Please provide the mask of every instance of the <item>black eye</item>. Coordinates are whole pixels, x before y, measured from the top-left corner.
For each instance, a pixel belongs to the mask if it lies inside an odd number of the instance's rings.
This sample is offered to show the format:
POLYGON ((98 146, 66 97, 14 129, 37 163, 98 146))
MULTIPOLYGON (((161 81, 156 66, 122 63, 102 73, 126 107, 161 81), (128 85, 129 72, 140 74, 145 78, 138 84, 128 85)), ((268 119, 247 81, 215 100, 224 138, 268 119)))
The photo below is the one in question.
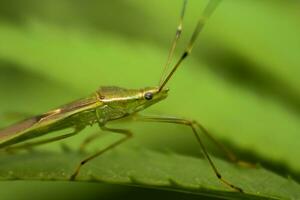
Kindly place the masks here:
POLYGON ((149 92, 148 92, 144 94, 144 98, 147 100, 151 100, 153 97, 153 93, 149 92))

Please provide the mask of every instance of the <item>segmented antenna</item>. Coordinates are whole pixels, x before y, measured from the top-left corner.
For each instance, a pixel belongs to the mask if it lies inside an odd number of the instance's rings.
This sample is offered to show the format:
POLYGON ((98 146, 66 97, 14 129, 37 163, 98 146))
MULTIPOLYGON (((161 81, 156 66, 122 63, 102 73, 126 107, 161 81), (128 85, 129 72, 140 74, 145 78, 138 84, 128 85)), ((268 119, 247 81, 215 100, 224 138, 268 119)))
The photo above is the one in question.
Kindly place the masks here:
POLYGON ((199 34, 202 30, 206 22, 206 21, 211 15, 217 7, 221 0, 210 0, 199 19, 195 29, 194 30, 193 34, 185 50, 171 71, 159 87, 159 91, 161 91, 172 76, 178 68, 182 62, 191 52, 195 43, 196 39, 197 39, 199 34))
POLYGON ((174 52, 176 48, 178 41, 180 38, 182 32, 183 26, 183 20, 186 8, 187 2, 187 0, 184 0, 183 5, 181 12, 179 23, 177 27, 175 36, 172 42, 171 48, 170 48, 166 64, 165 64, 164 68, 159 84, 161 84, 164 79, 166 73, 168 68, 169 67, 174 56, 174 52))

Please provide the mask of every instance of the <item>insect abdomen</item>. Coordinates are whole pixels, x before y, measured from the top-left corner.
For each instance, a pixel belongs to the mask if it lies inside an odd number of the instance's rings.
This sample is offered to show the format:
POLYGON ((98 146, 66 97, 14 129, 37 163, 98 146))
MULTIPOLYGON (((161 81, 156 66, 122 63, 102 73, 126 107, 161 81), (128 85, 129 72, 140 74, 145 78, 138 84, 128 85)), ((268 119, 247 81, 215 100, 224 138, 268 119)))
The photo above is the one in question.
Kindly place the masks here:
POLYGON ((44 115, 34 117, 23 121, 8 127, 0 131, 0 149, 5 147, 26 141, 55 131, 62 130, 68 128, 84 127, 91 124, 96 122, 96 116, 94 110, 90 110, 74 114, 65 118, 59 117, 56 119, 52 116, 48 118, 40 118, 44 115))

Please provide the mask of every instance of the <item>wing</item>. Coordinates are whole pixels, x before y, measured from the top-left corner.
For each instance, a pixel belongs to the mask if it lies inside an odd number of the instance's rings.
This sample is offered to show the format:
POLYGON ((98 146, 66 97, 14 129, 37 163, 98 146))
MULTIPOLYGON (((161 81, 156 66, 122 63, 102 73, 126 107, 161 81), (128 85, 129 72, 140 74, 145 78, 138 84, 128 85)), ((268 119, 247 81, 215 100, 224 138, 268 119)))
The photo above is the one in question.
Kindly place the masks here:
MULTIPOLYGON (((86 98, 75 101, 65 105, 57 109, 48 112, 25 120, 10 126, 1 130, 0 131, 0 145, 9 141, 17 138, 21 136, 28 135, 28 136, 24 137, 28 139, 42 135, 46 133, 44 132, 49 132, 49 126, 65 119, 75 114, 81 113, 83 111, 93 109, 103 104, 98 100, 96 96, 92 96, 87 98, 86 98), (32 131, 36 134, 29 135, 32 131)), ((63 128, 69 128, 68 127, 61 127, 63 128)))

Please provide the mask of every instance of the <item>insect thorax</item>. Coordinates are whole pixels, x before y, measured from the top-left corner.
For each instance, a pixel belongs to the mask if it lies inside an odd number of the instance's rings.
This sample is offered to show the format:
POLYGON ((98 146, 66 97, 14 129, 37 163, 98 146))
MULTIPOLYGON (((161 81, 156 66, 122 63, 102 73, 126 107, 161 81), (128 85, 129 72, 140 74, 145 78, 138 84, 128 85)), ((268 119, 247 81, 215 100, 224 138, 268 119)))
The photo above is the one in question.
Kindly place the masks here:
POLYGON ((147 87, 139 89, 129 89, 112 86, 106 87, 100 87, 96 94, 98 96, 98 100, 104 104, 102 106, 97 108, 98 116, 99 120, 103 121, 104 124, 107 121, 122 118, 145 109, 146 108, 158 102, 167 97, 167 89, 162 89, 164 90, 159 91, 157 87, 147 87))
POLYGON ((98 108, 97 107, 96 113, 98 121, 100 124, 104 124, 109 121, 121 118, 127 115, 127 113, 120 109, 111 108, 111 107, 107 105, 104 105, 98 108))

